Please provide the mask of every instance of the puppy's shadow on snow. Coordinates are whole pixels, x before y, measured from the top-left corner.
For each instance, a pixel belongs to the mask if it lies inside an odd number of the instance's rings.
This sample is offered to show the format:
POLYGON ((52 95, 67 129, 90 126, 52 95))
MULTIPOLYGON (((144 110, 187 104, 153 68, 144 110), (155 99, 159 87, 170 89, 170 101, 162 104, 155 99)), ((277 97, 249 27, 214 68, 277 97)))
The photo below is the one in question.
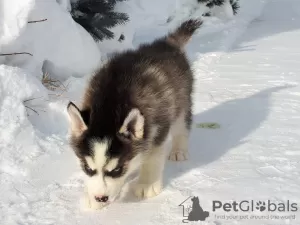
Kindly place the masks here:
POLYGON ((217 160, 232 149, 246 143, 248 135, 255 131, 267 118, 269 114, 271 105, 271 98, 272 94, 290 86, 282 86, 267 89, 247 97, 228 101, 221 104, 213 108, 198 114, 194 115, 192 131, 190 136, 189 149, 189 160, 182 162, 168 162, 166 167, 164 181, 164 186, 169 185, 171 180, 180 176, 191 170, 213 162, 217 160), (205 129, 196 127, 196 123, 204 123, 207 122, 212 122, 220 124, 220 129, 205 129))
MULTIPOLYGON (((248 97, 227 101, 213 108, 198 114, 194 115, 192 129, 189 144, 189 157, 188 161, 178 162, 167 161, 164 174, 164 187, 168 186, 172 180, 177 178, 194 169, 201 169, 202 166, 213 162, 217 160, 232 149, 241 145, 247 142, 247 136, 259 128, 262 123, 266 120, 269 114, 271 105, 271 98, 273 94, 283 89, 289 88, 289 86, 282 86, 267 89, 252 95, 248 97), (195 127, 197 123, 204 123, 207 122, 212 122, 220 124, 220 129, 203 129, 195 127)), ((123 200, 128 202, 139 201, 132 195, 132 188, 134 185, 134 181, 129 185, 129 189, 123 198, 123 200)))

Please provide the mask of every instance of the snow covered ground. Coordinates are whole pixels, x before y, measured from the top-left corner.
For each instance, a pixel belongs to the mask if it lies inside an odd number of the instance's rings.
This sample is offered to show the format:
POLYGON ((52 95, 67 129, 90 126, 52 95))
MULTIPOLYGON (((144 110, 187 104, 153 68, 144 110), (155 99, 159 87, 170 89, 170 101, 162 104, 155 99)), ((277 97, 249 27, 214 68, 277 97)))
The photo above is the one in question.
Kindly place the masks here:
MULTIPOLYGON (((109 41, 99 44, 99 50, 85 31, 71 20, 65 8, 58 5, 55 1, 26 0, 35 10, 22 8, 20 20, 9 26, 4 21, 11 21, 19 12, 3 13, 10 4, 14 4, 18 0, 1 0, 0 5, 0 52, 29 51, 33 56, 18 56, 0 57, 0 109, 0 220, 2 225, 98 224, 104 225, 161 224, 182 224, 183 217, 181 203, 190 196, 198 196, 203 209, 211 214, 204 222, 189 222, 193 224, 225 225, 300 224, 300 86, 300 65, 300 0, 243 0, 238 16, 228 20, 214 18, 206 19, 205 25, 193 38, 186 49, 195 71, 194 123, 190 141, 190 160, 182 163, 167 162, 164 191, 158 197, 140 202, 133 197, 128 184, 120 201, 102 210, 93 212, 81 210, 79 201, 82 194, 82 173, 68 144, 68 125, 65 107, 69 100, 79 102, 89 72, 111 52, 136 46, 164 34, 178 23, 165 24, 166 19, 176 10, 171 0, 165 1, 132 0, 117 7, 131 14, 132 21, 124 27, 115 27, 116 34, 125 33, 125 43, 109 41), (242 200, 284 203, 297 203, 298 210, 293 212, 265 211, 259 212, 254 206, 254 212, 212 210, 213 201, 229 202, 242 200), (45 70, 69 87, 63 90, 49 91, 39 82, 45 70), (221 125, 219 129, 198 129, 196 123, 215 122, 221 125), (48 22, 27 26, 24 20, 43 19, 46 15, 48 22), (153 7, 160 4, 159 10, 153 7)), ((184 205, 190 207, 192 201, 188 200, 184 205)))

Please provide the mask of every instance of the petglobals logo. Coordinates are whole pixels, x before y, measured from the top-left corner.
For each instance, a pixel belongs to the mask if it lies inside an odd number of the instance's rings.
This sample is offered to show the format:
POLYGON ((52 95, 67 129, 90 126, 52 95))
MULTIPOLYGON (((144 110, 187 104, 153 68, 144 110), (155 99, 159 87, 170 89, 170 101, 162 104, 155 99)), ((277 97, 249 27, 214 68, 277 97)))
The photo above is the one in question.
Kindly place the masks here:
POLYGON ((296 212, 298 211, 298 207, 297 203, 289 201, 288 199, 286 202, 274 202, 270 200, 264 201, 245 200, 237 202, 238 201, 229 202, 225 202, 214 200, 212 206, 212 212, 216 212, 221 210, 227 212, 252 212, 256 211, 265 212, 296 212))
POLYGON ((199 197, 197 196, 191 196, 186 199, 180 204, 178 205, 181 206, 183 208, 183 212, 182 216, 186 218, 182 220, 183 223, 187 223, 190 221, 205 221, 209 216, 209 212, 204 210, 201 206, 200 204, 199 197))

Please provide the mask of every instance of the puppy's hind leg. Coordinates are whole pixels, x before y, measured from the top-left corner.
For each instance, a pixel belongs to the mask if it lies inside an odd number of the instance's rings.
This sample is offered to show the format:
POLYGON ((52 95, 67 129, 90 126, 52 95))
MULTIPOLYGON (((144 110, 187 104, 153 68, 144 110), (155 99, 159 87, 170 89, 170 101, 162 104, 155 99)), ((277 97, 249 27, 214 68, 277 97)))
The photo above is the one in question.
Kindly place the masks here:
POLYGON ((187 112, 183 112, 178 118, 173 126, 171 130, 172 138, 172 148, 171 152, 169 156, 169 160, 174 161, 184 161, 188 159, 188 142, 190 129, 191 121, 191 113, 192 112, 188 111, 187 112))

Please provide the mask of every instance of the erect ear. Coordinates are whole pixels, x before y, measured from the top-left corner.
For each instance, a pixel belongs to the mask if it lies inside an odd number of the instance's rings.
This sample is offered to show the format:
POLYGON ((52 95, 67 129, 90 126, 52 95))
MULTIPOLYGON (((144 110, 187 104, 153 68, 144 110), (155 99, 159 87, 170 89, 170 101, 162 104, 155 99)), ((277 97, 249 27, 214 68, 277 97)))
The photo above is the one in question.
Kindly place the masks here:
POLYGON ((138 109, 135 108, 131 110, 126 117, 119 131, 119 135, 120 134, 127 139, 132 140, 139 140, 143 138, 144 134, 144 117, 138 109))
POLYGON ((87 128, 87 126, 85 122, 82 117, 80 110, 78 108, 74 103, 70 102, 69 103, 67 107, 67 110, 69 115, 71 132, 76 136, 80 136, 87 128))

